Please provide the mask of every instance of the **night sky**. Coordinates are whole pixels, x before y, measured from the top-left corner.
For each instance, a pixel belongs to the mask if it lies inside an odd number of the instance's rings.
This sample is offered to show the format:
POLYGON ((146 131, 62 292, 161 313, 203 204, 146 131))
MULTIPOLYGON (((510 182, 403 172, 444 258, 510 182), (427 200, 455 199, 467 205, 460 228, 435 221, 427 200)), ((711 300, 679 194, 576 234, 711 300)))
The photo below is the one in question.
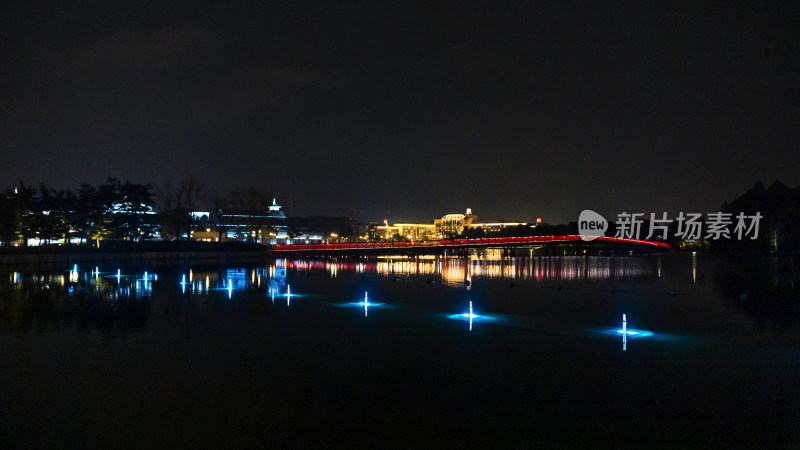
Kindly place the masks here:
POLYGON ((63 187, 102 182, 107 176, 154 184, 196 175, 218 192, 251 185, 296 202, 297 215, 353 215, 361 221, 425 221, 470 207, 480 217, 561 223, 574 220, 585 207, 613 216, 620 212, 712 212, 760 180, 769 185, 778 178, 793 187, 800 185, 800 10, 799 2, 721 2, 717 4, 650 2, 529 3, 413 2, 288 2, 254 7, 222 2, 180 4, 160 1, 97 2, 4 1, 0 9, 1 62, 0 85, 0 189, 21 181, 63 187))

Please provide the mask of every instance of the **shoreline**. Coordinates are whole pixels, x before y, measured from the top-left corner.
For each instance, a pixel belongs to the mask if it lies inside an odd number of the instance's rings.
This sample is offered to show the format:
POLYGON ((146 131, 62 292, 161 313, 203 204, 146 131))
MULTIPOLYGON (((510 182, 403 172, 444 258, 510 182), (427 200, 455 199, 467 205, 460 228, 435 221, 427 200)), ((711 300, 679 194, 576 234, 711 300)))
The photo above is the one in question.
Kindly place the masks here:
POLYGON ((212 250, 198 250, 196 251, 135 251, 39 253, 0 254, 0 266, 25 264, 23 265, 58 264, 62 263, 69 264, 91 262, 95 263, 114 262, 138 262, 175 264, 198 263, 217 263, 250 262, 260 260, 270 260, 274 256, 270 250, 236 250, 232 251, 212 250))

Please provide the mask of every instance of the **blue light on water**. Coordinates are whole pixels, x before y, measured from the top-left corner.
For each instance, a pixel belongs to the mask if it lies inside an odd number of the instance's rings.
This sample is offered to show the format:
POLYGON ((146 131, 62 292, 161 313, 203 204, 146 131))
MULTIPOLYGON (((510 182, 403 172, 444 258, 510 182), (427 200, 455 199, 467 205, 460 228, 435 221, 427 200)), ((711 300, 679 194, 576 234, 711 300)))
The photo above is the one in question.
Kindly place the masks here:
POLYGON ((364 308, 364 313, 365 317, 368 316, 368 308, 371 307, 376 307, 384 305, 382 304, 384 303, 374 302, 369 302, 368 298, 368 294, 369 293, 365 292, 364 301, 362 302, 355 303, 355 306, 363 306, 364 308))
POLYGON ((306 298, 313 297, 313 294, 296 293, 291 290, 291 286, 287 284, 286 287, 286 294, 280 294, 280 288, 277 284, 270 294, 274 302, 274 297, 286 297, 287 306, 290 306, 291 300, 298 298, 306 298))
POLYGON ((467 313, 448 315, 450 316, 446 316, 451 319, 462 320, 468 320, 470 325, 469 329, 472 330, 472 326, 473 322, 483 322, 495 320, 495 316, 489 315, 475 314, 472 304, 471 300, 469 304, 469 309, 467 313))
POLYGON ((617 334, 633 338, 644 337, 652 336, 655 333, 648 331, 642 330, 628 329, 626 330, 618 329, 614 332, 617 334))
POLYGON ((653 333, 649 331, 636 329, 629 329, 627 326, 626 314, 623 314, 622 319, 622 329, 616 329, 616 333, 622 335, 623 339, 623 343, 625 343, 628 337, 645 337, 653 335, 653 333))
MULTIPOLYGON (((630 328, 627 325, 627 319, 626 314, 623 314, 622 327, 618 328, 594 330, 595 331, 607 335, 622 336, 623 351, 627 351, 627 340, 653 336, 656 334, 646 330, 630 328)), ((661 335, 661 339, 669 338, 667 336, 661 335)))
POLYGON ((231 279, 229 277, 228 282, 228 287, 227 292, 228 290, 228 296, 230 300, 232 297, 233 284, 231 279))
MULTIPOLYGON (((593 332, 609 336, 623 337, 623 344, 626 344, 628 339, 635 339, 649 337, 656 337, 662 340, 667 339, 675 339, 675 336, 668 336, 661 334, 657 334, 651 331, 626 327, 625 329, 614 327, 616 328, 604 329, 598 329, 592 330, 593 332)), ((623 350, 625 350, 625 345, 623 345, 623 350)))
POLYGON ((365 292, 364 300, 362 301, 351 302, 335 304, 333 306, 341 307, 364 308, 364 315, 368 317, 368 309, 371 308, 381 307, 385 305, 385 303, 369 301, 367 292, 365 292))

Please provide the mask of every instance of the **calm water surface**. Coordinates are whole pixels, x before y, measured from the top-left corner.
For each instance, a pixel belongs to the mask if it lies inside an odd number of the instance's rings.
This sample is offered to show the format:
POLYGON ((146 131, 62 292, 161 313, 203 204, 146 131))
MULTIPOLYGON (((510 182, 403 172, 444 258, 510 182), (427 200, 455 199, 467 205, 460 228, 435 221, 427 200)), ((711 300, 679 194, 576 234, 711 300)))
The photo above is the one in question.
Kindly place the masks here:
POLYGON ((597 445, 792 447, 800 442, 800 301, 796 261, 773 259, 741 261, 687 254, 616 257, 543 257, 502 259, 491 253, 470 259, 430 258, 344 262, 279 259, 260 266, 178 267, 167 268, 99 266, 5 268, 0 277, 0 439, 9 446, 218 447, 252 446, 433 447, 457 445, 519 447, 537 443, 597 445))

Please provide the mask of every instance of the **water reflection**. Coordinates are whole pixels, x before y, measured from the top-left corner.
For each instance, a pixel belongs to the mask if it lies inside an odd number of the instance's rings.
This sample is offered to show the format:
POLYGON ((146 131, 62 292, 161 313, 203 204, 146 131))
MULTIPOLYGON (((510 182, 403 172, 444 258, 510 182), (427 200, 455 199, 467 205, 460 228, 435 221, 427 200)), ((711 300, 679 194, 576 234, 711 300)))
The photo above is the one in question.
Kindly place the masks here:
POLYGON ((719 262, 719 267, 712 271, 713 284, 722 292, 726 303, 744 312, 753 319, 758 328, 774 327, 779 328, 787 328, 795 326, 800 322, 800 293, 796 288, 800 275, 797 265, 793 259, 782 259, 775 257, 766 259, 750 260, 726 260, 719 262))
MULTIPOLYGON (((790 327, 800 322, 800 299, 796 290, 798 270, 793 260, 730 261, 695 255, 611 257, 555 256, 496 258, 487 252, 467 258, 440 256, 408 258, 382 258, 375 261, 276 260, 273 264, 257 267, 174 268, 158 272, 151 269, 67 266, 51 271, 9 271, 0 278, 0 328, 24 329, 34 323, 59 326, 79 322, 90 329, 123 329, 143 327, 150 313, 150 301, 156 290, 169 315, 177 311, 188 314, 200 304, 207 304, 213 312, 256 300, 265 305, 274 305, 276 297, 286 298, 287 307, 299 296, 295 289, 305 292, 325 293, 326 286, 338 283, 349 283, 348 277, 364 279, 380 278, 404 282, 425 281, 469 290, 486 280, 502 279, 507 287, 519 286, 523 289, 554 288, 563 296, 584 295, 587 288, 593 291, 597 286, 580 285, 580 281, 650 278, 654 285, 639 292, 669 293, 675 303, 695 300, 701 289, 712 287, 730 304, 754 320, 758 326, 790 327), (306 273, 290 287, 286 279, 289 272, 306 273), (331 279, 309 278, 313 273, 328 275, 331 279), (564 280, 574 282, 561 287, 564 280), (531 279, 532 283, 515 283, 531 279)), ((615 297, 614 302, 638 300, 625 287, 608 283, 603 289, 615 297)), ((347 303, 359 307, 368 317, 369 309, 379 305, 367 296, 362 301, 347 303)), ((455 315, 464 320, 481 321, 481 314, 455 315)), ((518 303, 513 308, 524 309, 518 303)), ((625 340, 632 335, 623 333, 625 340)), ((503 296, 513 291, 504 290, 503 296)))
POLYGON ((499 259, 474 256, 470 259, 452 258, 437 258, 429 260, 378 262, 376 271, 385 275, 415 275, 419 274, 432 275, 440 275, 443 283, 450 285, 460 285, 471 286, 475 277, 494 279, 527 280, 565 280, 574 281, 642 277, 652 276, 653 270, 650 264, 642 264, 643 259, 636 257, 585 257, 581 256, 553 257, 518 257, 499 259))
POLYGON ((134 276, 123 278, 121 272, 111 277, 102 277, 98 270, 82 271, 74 265, 65 275, 61 273, 13 272, 8 279, 11 283, 0 283, 0 328, 25 332, 33 330, 59 329, 72 326, 80 330, 99 330, 106 334, 119 330, 142 329, 150 314, 150 298, 152 294, 152 283, 149 278, 134 276))
POLYGON ((586 257, 582 256, 550 257, 546 256, 530 258, 510 258, 498 260, 473 258, 468 261, 451 260, 445 266, 442 275, 446 281, 452 281, 464 278, 469 279, 473 276, 494 279, 500 278, 524 280, 534 279, 538 281, 547 280, 558 280, 575 281, 643 277, 651 276, 653 271, 649 264, 642 264, 642 260, 636 257, 586 257))
MULTIPOLYGON (((181 288, 181 293, 200 294, 216 291, 221 292, 229 298, 233 298, 233 293, 255 289, 266 288, 268 295, 275 296, 285 287, 285 270, 276 270, 275 265, 262 268, 246 268, 242 267, 217 270, 200 271, 192 269, 180 275, 180 280, 178 284, 181 288)), ((157 275, 153 274, 153 278, 157 279, 157 275)))
POLYGON ((341 271, 353 271, 357 273, 375 273, 394 280, 421 275, 428 281, 435 279, 452 286, 465 286, 469 289, 475 278, 522 280, 563 280, 570 281, 657 277, 661 277, 661 261, 646 257, 636 256, 614 257, 590 256, 568 256, 500 257, 498 252, 485 251, 466 258, 442 256, 423 256, 410 258, 394 257, 381 258, 373 261, 278 260, 277 267, 298 271, 326 270, 332 277, 337 277, 341 271))
POLYGON ((75 265, 64 271, 39 271, 23 272, 13 271, 0 278, 0 329, 27 331, 31 329, 62 328, 76 325, 78 329, 97 330, 109 333, 143 328, 151 314, 151 300, 156 290, 166 313, 170 315, 173 307, 177 311, 189 311, 193 303, 201 303, 216 290, 224 295, 213 297, 232 301, 235 293, 254 290, 264 292, 273 298, 288 289, 285 269, 276 270, 276 266, 248 268, 243 267, 208 270, 189 269, 183 273, 166 272, 165 283, 159 283, 159 274, 149 270, 128 270, 117 267, 104 272, 99 266, 83 270, 75 265))

